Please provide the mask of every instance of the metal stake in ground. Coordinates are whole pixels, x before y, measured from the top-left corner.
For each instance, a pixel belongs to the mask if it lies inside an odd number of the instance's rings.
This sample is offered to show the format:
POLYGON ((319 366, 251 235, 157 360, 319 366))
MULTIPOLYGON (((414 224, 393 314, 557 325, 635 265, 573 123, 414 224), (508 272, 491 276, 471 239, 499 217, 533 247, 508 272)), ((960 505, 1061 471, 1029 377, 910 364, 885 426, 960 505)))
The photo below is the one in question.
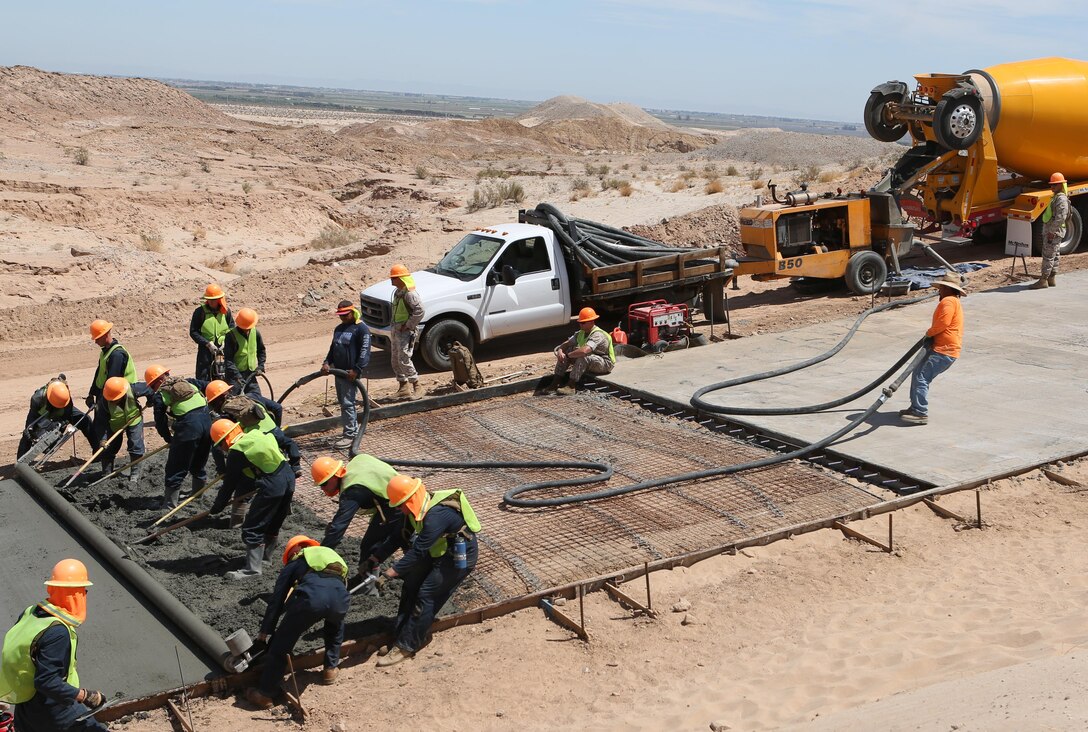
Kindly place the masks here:
POLYGON ((301 702, 301 695, 298 686, 292 659, 292 654, 288 653, 287 657, 289 670, 295 694, 294 698, 298 710, 304 721, 307 719, 307 714, 301 702))

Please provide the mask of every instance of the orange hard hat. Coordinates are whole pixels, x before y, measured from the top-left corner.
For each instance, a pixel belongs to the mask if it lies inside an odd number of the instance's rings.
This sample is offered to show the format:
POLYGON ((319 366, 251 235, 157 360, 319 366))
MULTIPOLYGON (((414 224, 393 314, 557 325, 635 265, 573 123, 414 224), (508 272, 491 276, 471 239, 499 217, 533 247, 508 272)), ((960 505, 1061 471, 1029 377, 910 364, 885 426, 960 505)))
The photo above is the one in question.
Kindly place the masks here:
POLYGON ((335 475, 341 477, 346 473, 346 469, 342 461, 332 457, 322 456, 315 459, 311 466, 311 473, 314 484, 321 487, 335 475))
POLYGON ((1058 184, 1062 184, 1066 183, 1066 179, 1061 172, 1055 172, 1050 176, 1049 183, 1052 185, 1058 184))
POLYGON ((286 565, 295 555, 298 552, 305 548, 319 546, 319 542, 305 535, 296 535, 287 542, 283 556, 283 564, 286 565))
POLYGON ((408 276, 410 273, 406 266, 402 264, 396 264, 391 267, 390 273, 391 278, 408 276))
POLYGON ((215 300, 225 297, 222 289, 218 284, 212 283, 207 286, 204 292, 203 299, 206 300, 215 300))
POLYGON ((404 505, 417 520, 420 518, 426 496, 426 492, 421 479, 399 474, 392 477, 387 485, 387 494, 391 507, 397 507, 404 505))
POLYGON ((231 385, 224 381, 220 380, 212 380, 207 386, 205 390, 205 397, 208 402, 211 402, 231 390, 231 385))
POLYGON ((97 340, 111 331, 114 326, 112 323, 103 319, 95 319, 90 326, 90 333, 92 340, 97 340))
POLYGON ((144 380, 147 385, 150 386, 155 382, 169 373, 169 369, 161 364, 151 364, 145 369, 144 380))
POLYGON ((105 399, 110 402, 117 401, 124 397, 128 390, 129 382, 124 377, 117 376, 107 379, 103 387, 102 394, 105 399))
POLYGON ((256 311, 250 308, 241 308, 238 312, 235 318, 236 327, 243 329, 249 329, 254 327, 258 320, 258 315, 256 311))
POLYGON ((51 576, 44 584, 49 587, 89 587, 93 585, 89 580, 86 566, 78 559, 64 559, 57 563, 53 568, 51 576))
POLYGON ((581 323, 589 322, 597 320, 599 316, 592 307, 585 307, 580 310, 578 318, 578 322, 581 323))
POLYGON ((48 383, 46 394, 48 403, 53 407, 59 409, 63 408, 69 405, 71 401, 70 391, 67 385, 61 381, 57 380, 48 383))
POLYGON ((231 447, 242 433, 242 429, 239 424, 229 419, 222 418, 215 421, 211 426, 210 435, 214 445, 218 445, 225 441, 227 448, 231 447))

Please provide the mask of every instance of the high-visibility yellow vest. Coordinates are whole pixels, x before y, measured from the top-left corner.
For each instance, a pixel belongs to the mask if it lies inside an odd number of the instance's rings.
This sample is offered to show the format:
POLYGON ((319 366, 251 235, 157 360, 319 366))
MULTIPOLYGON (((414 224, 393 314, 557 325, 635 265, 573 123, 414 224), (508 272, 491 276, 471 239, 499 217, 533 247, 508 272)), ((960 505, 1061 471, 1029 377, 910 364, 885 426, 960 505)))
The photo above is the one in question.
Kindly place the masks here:
POLYGON ((241 452, 253 467, 262 473, 267 475, 275 472, 286 459, 280 449, 277 440, 273 435, 254 430, 249 432, 244 432, 235 442, 229 450, 241 452))
POLYGON ((235 328, 231 332, 238 346, 234 356, 234 362, 240 371, 252 371, 256 370, 258 364, 256 338, 257 333, 256 328, 250 328, 248 335, 243 335, 239 329, 235 328))
POLYGON ((211 310, 205 303, 200 306, 204 313, 204 320, 200 329, 201 334, 209 341, 213 342, 216 346, 222 346, 226 335, 229 330, 226 314, 221 312, 211 310))
POLYGON ((339 575, 346 580, 347 576, 347 564, 334 549, 322 546, 312 546, 302 549, 301 553, 310 569, 319 573, 325 572, 335 565, 339 564, 339 575))
POLYGON ((79 688, 79 679, 76 667, 77 636, 75 631, 76 621, 66 622, 67 614, 49 603, 43 603, 41 607, 51 614, 47 617, 38 617, 33 612, 37 606, 33 605, 27 608, 18 621, 5 635, 0 662, 0 700, 13 704, 21 704, 31 700, 35 696, 34 678, 36 669, 31 654, 31 648, 41 634, 54 624, 63 624, 69 633, 71 649, 66 680, 69 685, 79 688))
POLYGON ((127 425, 142 423, 141 409, 129 385, 123 398, 118 401, 106 401, 109 419, 109 429, 112 433, 127 425))
POLYGON ((164 403, 172 415, 176 418, 182 417, 189 412, 207 405, 207 401, 198 389, 190 396, 176 404, 173 403, 173 398, 169 393, 162 389, 158 392, 162 396, 164 403))
POLYGON ((608 346, 608 357, 611 362, 615 364, 615 356, 612 338, 605 330, 595 326, 587 333, 580 329, 576 335, 576 344, 578 348, 584 347, 588 339, 589 334, 595 332, 599 332, 603 334, 607 340, 608 346))
MULTIPOLYGON (((365 453, 356 456, 348 463, 344 477, 340 482, 341 492, 345 489, 352 486, 361 485, 377 496, 388 501, 387 484, 398 473, 393 467, 371 455, 365 453)), ((364 512, 370 514, 374 513, 374 509, 370 509, 364 512)))
POLYGON ((115 342, 107 349, 102 349, 100 355, 99 364, 95 379, 95 387, 100 390, 104 387, 105 381, 109 378, 107 372, 107 362, 110 355, 115 351, 119 349, 126 354, 127 360, 124 377, 130 383, 135 383, 137 379, 133 360, 121 344, 115 342))

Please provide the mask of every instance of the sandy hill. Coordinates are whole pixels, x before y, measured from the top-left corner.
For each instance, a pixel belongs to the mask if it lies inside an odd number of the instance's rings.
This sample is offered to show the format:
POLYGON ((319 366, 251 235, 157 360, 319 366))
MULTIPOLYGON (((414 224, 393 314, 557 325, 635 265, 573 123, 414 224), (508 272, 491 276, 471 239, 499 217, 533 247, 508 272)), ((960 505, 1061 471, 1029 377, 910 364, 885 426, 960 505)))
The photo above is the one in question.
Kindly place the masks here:
POLYGON ((119 122, 126 120, 162 121, 177 125, 198 124, 237 127, 240 123, 185 93, 155 80, 55 73, 25 66, 0 67, 0 121, 22 124, 63 123, 84 120, 119 122))
POLYGON ((834 164, 852 165, 864 160, 893 154, 899 155, 907 149, 895 143, 882 143, 870 138, 849 136, 788 132, 777 129, 756 128, 742 130, 724 135, 717 143, 703 152, 712 159, 757 162, 762 165, 783 167, 791 169, 813 165, 820 166, 834 164))
POLYGON ((527 127, 534 127, 543 123, 570 120, 616 119, 634 125, 659 129, 670 129, 669 125, 654 117, 635 105, 627 103, 598 104, 573 95, 564 95, 551 98, 537 105, 516 119, 527 127))

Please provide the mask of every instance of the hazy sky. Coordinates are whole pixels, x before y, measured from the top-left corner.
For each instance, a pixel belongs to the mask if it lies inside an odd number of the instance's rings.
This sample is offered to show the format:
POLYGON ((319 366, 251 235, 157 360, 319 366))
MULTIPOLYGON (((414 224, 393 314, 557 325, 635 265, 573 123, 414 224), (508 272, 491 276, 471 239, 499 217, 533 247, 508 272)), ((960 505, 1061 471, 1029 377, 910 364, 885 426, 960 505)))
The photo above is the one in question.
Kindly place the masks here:
POLYGON ((534 100, 571 93, 599 102, 628 101, 647 107, 856 120, 873 85, 923 72, 957 72, 998 63, 1052 55, 1087 58, 1088 3, 1076 0, 642 0, 71 0, 6 3, 0 33, 0 65, 25 64, 56 71, 257 82, 487 96, 534 100))

